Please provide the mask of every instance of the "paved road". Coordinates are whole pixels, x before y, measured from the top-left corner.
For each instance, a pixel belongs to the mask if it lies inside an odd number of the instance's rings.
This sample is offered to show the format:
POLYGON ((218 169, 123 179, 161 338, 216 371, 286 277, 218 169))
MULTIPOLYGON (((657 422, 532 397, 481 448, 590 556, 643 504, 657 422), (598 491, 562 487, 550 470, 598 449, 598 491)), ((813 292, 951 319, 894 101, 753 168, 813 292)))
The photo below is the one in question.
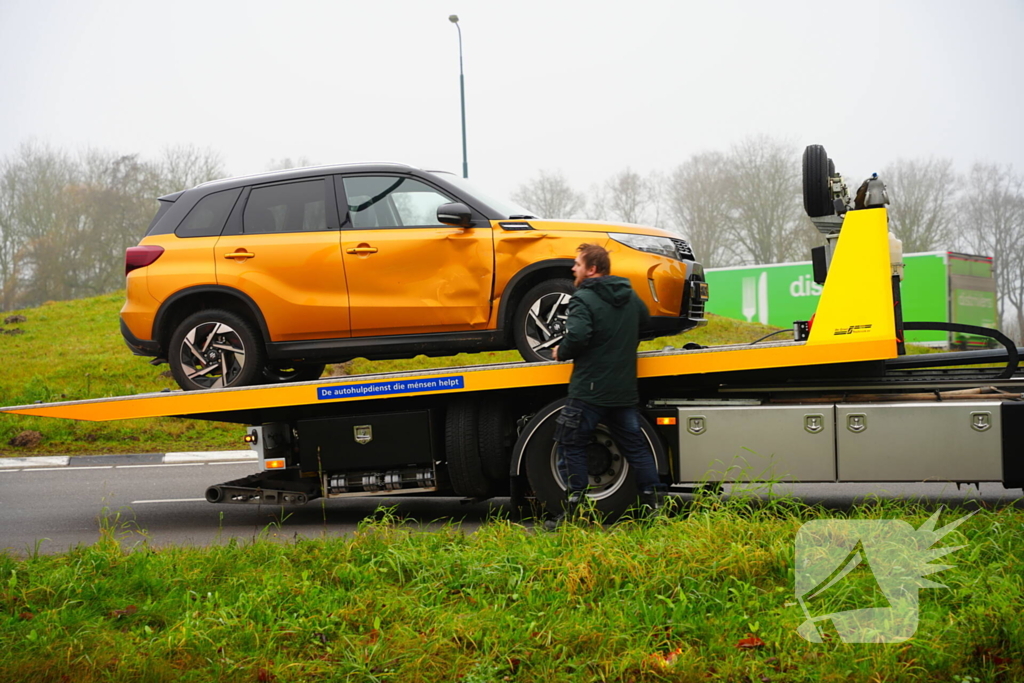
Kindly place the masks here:
MULTIPOLYGON (((132 458, 82 459, 87 466, 76 465, 73 457, 71 466, 0 469, 0 548, 20 555, 31 552, 53 553, 97 541, 102 518, 112 524, 124 543, 140 542, 144 535, 152 545, 185 544, 204 545, 228 542, 229 538, 250 539, 262 534, 283 540, 303 536, 349 534, 381 504, 396 505, 399 514, 420 524, 423 529, 434 529, 450 521, 458 521, 467 532, 473 532, 492 510, 509 511, 507 498, 467 505, 455 498, 352 498, 316 501, 306 506, 286 508, 283 521, 280 508, 251 505, 210 505, 203 497, 207 485, 239 478, 255 471, 255 463, 156 463, 132 458)), ((1004 505, 1020 505, 1021 489, 1007 490, 996 484, 982 484, 980 492, 972 487, 959 491, 951 484, 804 484, 776 486, 778 493, 793 492, 807 502, 842 509, 873 495, 922 498, 931 503, 949 506, 1004 505)))
POLYGON ((496 503, 463 504, 457 499, 402 499, 395 497, 337 499, 284 509, 286 517, 282 522, 281 508, 252 505, 212 505, 203 498, 206 486, 239 478, 257 471, 253 463, 191 463, 187 464, 136 464, 17 469, 0 469, 0 551, 6 549, 20 555, 37 550, 44 553, 60 552, 81 543, 90 544, 98 539, 101 519, 116 528, 124 543, 140 542, 144 535, 154 545, 183 544, 204 545, 227 542, 229 538, 250 539, 264 533, 272 537, 291 539, 297 535, 346 534, 355 531, 359 522, 381 505, 399 504, 402 515, 420 521, 424 528, 437 528, 451 519, 460 520, 465 530, 473 532, 496 503))

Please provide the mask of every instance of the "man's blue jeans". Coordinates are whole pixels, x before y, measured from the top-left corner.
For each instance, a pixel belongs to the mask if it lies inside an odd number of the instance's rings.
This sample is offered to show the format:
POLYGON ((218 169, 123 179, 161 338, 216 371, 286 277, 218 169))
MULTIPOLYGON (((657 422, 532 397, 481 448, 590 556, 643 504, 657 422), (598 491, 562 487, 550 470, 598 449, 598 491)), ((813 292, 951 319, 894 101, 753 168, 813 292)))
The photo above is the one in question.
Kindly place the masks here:
POLYGON ((653 455, 647 441, 640 428, 638 411, 635 406, 619 407, 596 406, 576 399, 569 399, 556 420, 555 439, 558 443, 562 457, 560 468, 569 493, 585 490, 589 484, 586 448, 590 443, 599 422, 607 426, 620 451, 634 471, 636 484, 639 492, 649 492, 661 487, 653 455))

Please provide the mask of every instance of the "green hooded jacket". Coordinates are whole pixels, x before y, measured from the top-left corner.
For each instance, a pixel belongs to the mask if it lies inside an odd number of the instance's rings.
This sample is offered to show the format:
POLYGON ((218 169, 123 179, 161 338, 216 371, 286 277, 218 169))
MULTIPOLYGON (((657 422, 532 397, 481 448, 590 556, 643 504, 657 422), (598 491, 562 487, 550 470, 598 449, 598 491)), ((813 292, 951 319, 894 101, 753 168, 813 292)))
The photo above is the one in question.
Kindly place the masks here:
POLYGON ((595 405, 613 407, 637 405, 638 400, 636 367, 639 331, 648 325, 650 317, 646 306, 632 289, 628 279, 616 276, 600 276, 584 280, 569 302, 566 334, 558 346, 558 360, 574 360, 574 366, 567 396, 595 405))

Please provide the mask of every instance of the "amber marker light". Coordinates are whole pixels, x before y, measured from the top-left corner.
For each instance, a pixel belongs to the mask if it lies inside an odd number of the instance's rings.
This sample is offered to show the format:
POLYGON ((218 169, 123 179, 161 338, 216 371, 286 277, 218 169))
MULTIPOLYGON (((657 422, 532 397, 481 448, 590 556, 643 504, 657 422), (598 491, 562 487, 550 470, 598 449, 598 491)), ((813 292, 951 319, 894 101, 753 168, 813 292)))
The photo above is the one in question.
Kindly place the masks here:
POLYGON ((286 467, 286 463, 285 459, 281 458, 282 459, 271 459, 265 461, 265 469, 269 470, 274 469, 283 469, 286 467))
POLYGON ((677 424, 677 417, 656 417, 656 424, 659 426, 669 426, 677 424))

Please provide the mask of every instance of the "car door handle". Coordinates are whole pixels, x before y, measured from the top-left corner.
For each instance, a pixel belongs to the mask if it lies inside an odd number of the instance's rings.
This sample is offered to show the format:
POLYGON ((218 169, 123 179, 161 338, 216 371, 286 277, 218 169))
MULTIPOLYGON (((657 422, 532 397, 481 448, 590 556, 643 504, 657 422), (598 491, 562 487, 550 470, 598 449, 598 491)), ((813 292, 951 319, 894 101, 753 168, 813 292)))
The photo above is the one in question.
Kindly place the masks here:
POLYGON ((377 253, 378 249, 375 247, 355 247, 347 249, 345 253, 354 254, 366 254, 377 253))
POLYGON ((256 254, 248 251, 238 250, 239 251, 224 254, 224 259, 245 259, 254 258, 256 254))

